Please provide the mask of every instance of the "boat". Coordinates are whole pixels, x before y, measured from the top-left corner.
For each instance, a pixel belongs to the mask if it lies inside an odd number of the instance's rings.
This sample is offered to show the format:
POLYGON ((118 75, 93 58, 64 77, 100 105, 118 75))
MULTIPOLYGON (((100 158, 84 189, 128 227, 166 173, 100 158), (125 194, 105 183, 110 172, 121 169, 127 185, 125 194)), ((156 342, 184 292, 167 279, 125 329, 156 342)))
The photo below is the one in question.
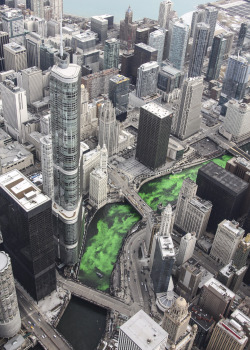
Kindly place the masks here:
POLYGON ((103 274, 99 273, 101 272, 96 272, 96 273, 99 278, 103 278, 103 274))
POLYGON ((176 169, 178 170, 174 170, 173 169, 172 174, 178 174, 182 172, 182 169, 176 169))

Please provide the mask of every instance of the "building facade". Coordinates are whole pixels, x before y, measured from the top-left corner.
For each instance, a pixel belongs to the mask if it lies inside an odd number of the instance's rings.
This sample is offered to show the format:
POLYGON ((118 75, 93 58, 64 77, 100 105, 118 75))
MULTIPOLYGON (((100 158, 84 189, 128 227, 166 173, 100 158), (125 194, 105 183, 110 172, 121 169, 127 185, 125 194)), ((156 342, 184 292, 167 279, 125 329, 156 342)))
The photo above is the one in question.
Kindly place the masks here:
POLYGON ((210 81, 211 80, 218 80, 222 63, 223 61, 226 45, 227 41, 223 34, 220 34, 215 36, 213 40, 211 52, 209 60, 208 68, 206 76, 206 80, 210 81))
POLYGON ((43 191, 46 195, 52 199, 53 199, 54 195, 54 188, 53 167, 53 156, 52 143, 52 139, 51 135, 45 135, 47 136, 43 136, 40 140, 41 146, 41 162, 43 181, 43 191))
POLYGON ((103 68, 106 69, 114 68, 118 68, 119 60, 119 51, 120 45, 119 40, 113 38, 105 41, 104 50, 104 63, 103 68))
POLYGON ((179 249, 176 259, 176 265, 179 266, 181 265, 191 258, 193 254, 196 242, 196 237, 195 232, 191 232, 193 233, 188 233, 181 238, 179 249))
POLYGON ((149 63, 142 64, 138 69, 136 85, 136 96, 141 98, 154 95, 156 92, 157 84, 157 80, 158 76, 159 66, 157 62, 147 62, 149 63))
POLYGON ((11 42, 3 46, 5 63, 5 69, 8 70, 12 70, 12 69, 17 72, 20 70, 27 68, 27 52, 25 47, 15 43, 16 42, 11 42))
POLYGON ((168 60, 173 66, 175 68, 179 70, 182 70, 184 66, 186 52, 189 34, 189 26, 181 21, 178 22, 172 22, 172 25, 170 25, 170 31, 169 29, 171 40, 170 38, 171 42, 170 44, 168 60))
POLYGON ((165 0, 160 3, 158 21, 158 23, 161 28, 168 28, 170 19, 170 15, 172 10, 172 5, 173 3, 169 0, 165 0))
POLYGON ((98 209, 105 205, 107 202, 107 187, 108 177, 106 173, 100 168, 97 168, 90 173, 90 181, 89 198, 90 204, 97 208, 98 209))

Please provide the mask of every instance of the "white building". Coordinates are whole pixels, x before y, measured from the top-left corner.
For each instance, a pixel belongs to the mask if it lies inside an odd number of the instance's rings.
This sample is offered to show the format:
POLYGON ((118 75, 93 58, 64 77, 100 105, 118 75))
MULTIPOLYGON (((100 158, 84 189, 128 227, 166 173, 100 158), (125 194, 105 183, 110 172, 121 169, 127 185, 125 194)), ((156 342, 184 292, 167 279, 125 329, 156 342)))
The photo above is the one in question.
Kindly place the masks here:
POLYGON ((18 44, 14 42, 10 42, 10 43, 3 45, 5 64, 5 69, 8 70, 14 70, 17 72, 20 70, 28 68, 27 67, 27 52, 25 47, 18 44))
POLYGON ((118 350, 164 350, 167 343, 168 333, 164 330, 152 319, 142 310, 140 310, 126 322, 120 327, 118 342, 118 350))
POLYGON ((138 68, 136 86, 136 96, 140 98, 153 95, 156 94, 157 84, 158 74, 159 70, 159 66, 157 62, 151 61, 153 62, 148 62, 144 64, 143 64, 138 68))
POLYGON ((100 168, 97 168, 90 173, 90 181, 89 198, 90 204, 94 206, 98 209, 105 205, 107 202, 107 182, 108 178, 107 173, 103 172, 100 168))
POLYGON ((164 48, 165 40, 165 31, 162 27, 161 29, 157 30, 154 31, 149 34, 149 38, 148 45, 158 50, 157 57, 157 62, 160 64, 162 61, 164 48))
POLYGON ((25 147, 18 142, 16 140, 15 142, 9 143, 5 145, 6 146, 0 148, 0 174, 4 174, 14 169, 20 170, 20 171, 25 169, 32 165, 34 165, 34 157, 32 153, 24 148, 25 147))
POLYGON ((5 130, 15 139, 22 143, 23 141, 22 123, 28 121, 27 104, 26 95, 26 91, 23 89, 14 85, 12 81, 6 79, 1 85, 2 107, 3 111, 3 115, 5 122, 5 130))
POLYGON ((169 0, 165 0, 160 3, 159 14, 158 19, 158 23, 161 28, 168 28, 169 24, 170 16, 170 14, 172 10, 172 2, 169 0))
POLYGON ((181 239, 178 254, 176 260, 176 265, 179 266, 181 265, 191 258, 193 254, 196 242, 195 232, 191 232, 193 233, 188 233, 184 236, 181 239))
POLYGON ((2 23, 3 31, 7 32, 9 35, 9 41, 15 43, 22 45, 24 44, 24 20, 23 15, 21 10, 17 9, 8 9, 2 12, 2 23))
POLYGON ((53 167, 53 157, 52 144, 52 140, 51 135, 46 135, 48 136, 45 136, 40 139, 41 147, 41 164, 42 168, 43 184, 43 191, 48 197, 53 198, 54 192, 54 188, 53 167))
POLYGON ((22 70, 22 88, 26 90, 27 104, 29 105, 34 102, 37 101, 42 100, 43 96, 43 79, 42 72, 39 68, 35 67, 33 67, 22 70))
POLYGON ((52 9, 52 15, 53 19, 57 20, 61 19, 63 12, 63 0, 50 0, 49 2, 52 9))
POLYGON ((174 216, 172 210, 172 208, 170 204, 168 204, 164 210, 161 216, 161 223, 159 233, 160 236, 169 236, 172 234, 174 221, 174 216))
POLYGON ((184 179, 178 198, 176 206, 175 217, 175 224, 181 228, 182 228, 185 217, 185 212, 186 214, 188 204, 190 199, 194 198, 196 195, 197 189, 198 187, 194 181, 193 181, 189 178, 185 179, 184 179))
POLYGON ((245 231, 240 227, 239 228, 239 223, 235 221, 223 220, 218 226, 213 243, 210 254, 212 258, 224 265, 227 265, 231 261, 236 250, 240 242, 244 235, 245 231))

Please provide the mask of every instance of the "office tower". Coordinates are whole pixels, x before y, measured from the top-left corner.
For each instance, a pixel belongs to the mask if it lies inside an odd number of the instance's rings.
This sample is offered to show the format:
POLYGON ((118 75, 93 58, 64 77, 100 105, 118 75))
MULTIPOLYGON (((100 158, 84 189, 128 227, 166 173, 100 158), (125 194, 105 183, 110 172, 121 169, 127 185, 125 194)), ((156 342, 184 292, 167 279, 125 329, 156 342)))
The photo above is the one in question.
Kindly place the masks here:
POLYGON ((193 258, 190 258, 189 260, 180 267, 180 274, 179 272, 178 282, 176 286, 178 294, 185 298, 188 302, 192 300, 196 295, 198 290, 199 284, 201 280, 203 273, 201 266, 198 262, 198 261, 193 258))
POLYGON ((191 199, 195 197, 197 191, 197 187, 196 183, 189 178, 185 178, 182 184, 181 190, 180 190, 176 206, 175 217, 175 224, 180 227, 182 227, 184 222, 185 215, 190 198, 191 199))
POLYGON ((109 90, 109 81, 111 78, 119 73, 119 70, 115 68, 110 68, 112 69, 109 69, 98 72, 82 77, 82 82, 85 86, 89 94, 89 99, 91 100, 103 94, 108 94, 109 90))
POLYGON ((190 31, 190 37, 193 37, 194 35, 195 30, 196 26, 199 22, 205 22, 205 10, 203 9, 199 9, 198 7, 198 9, 194 11, 192 15, 192 19, 190 31))
POLYGON ((102 147, 105 145, 107 148, 109 156, 113 155, 113 154, 117 153, 118 142, 119 130, 119 125, 116 119, 115 109, 112 104, 110 100, 107 100, 100 104, 98 111, 99 119, 99 128, 98 141, 100 146, 102 147))
POLYGON ((18 333, 21 328, 21 320, 18 305, 13 274, 12 269, 10 258, 8 254, 3 251, 0 251, 0 287, 1 291, 0 300, 0 338, 10 338, 14 336, 18 333))
POLYGON ((136 159, 140 161, 143 164, 152 169, 156 169, 165 163, 167 153, 170 131, 171 133, 172 112, 165 109, 161 106, 154 103, 148 103, 140 108, 140 113, 137 144, 136 151, 136 159))
POLYGON ((28 119, 26 93, 25 89, 15 86, 13 82, 7 79, 1 84, 1 91, 2 103, 3 115, 5 122, 5 130, 15 139, 22 143, 24 138, 22 127, 22 124, 28 120, 28 119))
POLYGON ((29 180, 17 170, 12 170, 0 177, 1 216, 0 218, 5 250, 10 255, 12 263, 14 275, 33 298, 38 301, 45 297, 56 289, 56 283, 54 255, 51 208, 51 200, 45 195, 29 180))
POLYGON ((228 32, 228 31, 223 34, 225 39, 226 39, 226 43, 224 55, 223 59, 227 59, 231 53, 232 46, 234 38, 234 33, 232 32, 228 32))
POLYGON ((42 72, 39 68, 35 67, 30 67, 32 68, 28 68, 21 71, 22 73, 22 87, 26 90, 27 104, 29 105, 36 101, 42 100, 43 96, 43 85, 42 72))
POLYGON ((98 34, 98 38, 100 42, 104 43, 107 38, 108 24, 108 20, 104 18, 101 16, 92 16, 91 19, 91 31, 92 31, 98 34))
POLYGON ((207 345, 210 338, 216 322, 215 321, 211 315, 209 314, 198 305, 192 304, 191 310, 191 314, 190 325, 192 325, 196 324, 197 326, 197 332, 194 344, 198 349, 205 348, 206 348, 207 345))
POLYGON ((156 62, 147 62, 149 63, 142 64, 138 69, 136 85, 136 96, 140 98, 150 96, 156 94, 157 82, 159 67, 158 63, 156 62))
POLYGON ((210 253, 211 257, 223 265, 227 265, 232 259, 240 241, 243 238, 245 231, 240 227, 238 222, 226 220, 223 220, 218 226, 210 253))
POLYGON ((53 66, 51 71, 50 84, 51 117, 52 131, 53 160, 54 174, 54 194, 53 215, 54 236, 58 244, 57 256, 64 264, 71 265, 76 264, 78 260, 81 242, 82 200, 80 178, 81 167, 80 148, 80 99, 81 95, 80 84, 80 66, 68 63, 67 54, 62 53, 62 45, 58 57, 58 65, 53 66))
POLYGON ((100 168, 98 168, 93 170, 90 174, 90 181, 89 198, 90 204, 97 208, 98 209, 105 205, 107 202, 107 183, 108 179, 107 174, 100 168))
POLYGON ((250 104, 242 103, 233 99, 228 102, 227 107, 226 115, 223 123, 221 129, 221 133, 223 133, 231 140, 235 142, 240 142, 245 140, 249 138, 250 134, 250 104))
POLYGON ((55 57, 58 53, 58 50, 56 49, 52 46, 42 43, 40 47, 40 67, 42 71, 46 70, 54 65, 55 61, 55 57))
POLYGON ((176 257, 174 246, 172 240, 171 235, 167 236, 156 236, 156 244, 154 253, 152 266, 151 273, 151 277, 154 289, 155 294, 158 293, 163 293, 168 291, 173 265, 175 261, 175 255, 176 257))
POLYGON ((235 251, 233 258, 233 260, 234 266, 238 269, 240 269, 246 265, 248 256, 250 251, 250 233, 249 233, 242 239, 241 239, 239 244, 235 251))
POLYGON ((184 66, 185 57, 189 34, 189 26, 183 22, 181 21, 177 21, 179 22, 173 22, 170 26, 170 30, 169 28, 171 40, 170 44, 168 60, 173 66, 175 68, 179 70, 182 70, 184 66))
POLYGON ((24 44, 24 35, 25 37, 24 28, 24 20, 23 15, 21 10, 14 9, 10 9, 8 10, 3 12, 2 15, 2 25, 3 31, 8 33, 9 35, 9 43, 13 42, 17 44, 22 45, 24 44))
POLYGON ((148 45, 156 49, 157 51, 157 61, 159 64, 161 63, 163 58, 163 54, 165 42, 165 31, 162 29, 158 29, 160 30, 156 30, 150 33, 149 36, 148 45))
POLYGON ((172 9, 172 5, 173 3, 169 0, 165 0, 160 3, 158 21, 158 23, 161 28, 168 28, 170 19, 170 17, 172 9))
POLYGON ((220 34, 214 37, 210 56, 209 61, 208 68, 206 76, 206 80, 210 81, 211 80, 218 80, 222 63, 223 62, 224 54, 226 46, 227 41, 223 34, 220 34))
POLYGON ((234 293, 220 282, 214 278, 211 278, 203 285, 199 301, 199 305, 207 312, 212 315, 217 322, 221 317, 227 317, 230 311, 232 305, 235 298, 235 293, 234 293))
POLYGON ((181 265, 191 258, 193 254, 196 242, 195 232, 191 232, 193 233, 188 233, 181 238, 179 249, 176 259, 176 265, 179 266, 181 265))
POLYGON ((47 136, 43 136, 40 140, 41 146, 41 163, 43 182, 43 191, 46 195, 52 199, 54 195, 54 189, 53 168, 53 159, 52 144, 52 140, 51 135, 45 135, 47 136))
POLYGON ((74 49, 74 51, 78 51, 76 50, 80 48, 81 52, 87 52, 92 51, 95 49, 97 38, 97 34, 92 31, 88 30, 87 30, 82 33, 74 34, 72 37, 72 46, 74 49))
POLYGON ((232 260, 229 263, 219 270, 217 277, 218 281, 222 283, 228 288, 236 294, 241 285, 243 281, 245 275, 247 271, 248 266, 244 266, 240 269, 237 269, 232 260))
POLYGON ((9 42, 11 43, 3 45, 5 64, 5 70, 14 70, 17 72, 20 70, 27 68, 27 54, 26 49, 24 46, 20 46, 20 45, 13 42, 9 42))
POLYGON ((228 100, 232 98, 239 100, 241 100, 244 96, 250 74, 250 65, 248 61, 245 57, 239 56, 230 56, 228 62, 227 68, 223 82, 222 93, 226 95, 228 100))
POLYGON ((158 76, 157 88, 160 89, 162 94, 163 94, 163 99, 166 94, 170 94, 171 93, 176 89, 180 89, 183 83, 184 76, 184 72, 180 72, 182 71, 176 69, 169 65, 162 65, 159 71, 158 76))
POLYGON ((52 9, 52 15, 53 19, 57 20, 61 19, 63 12, 63 0, 50 0, 49 2, 50 6, 52 9))
POLYGON ((33 13, 33 15, 37 17, 42 18, 44 17, 44 1, 38 0, 31 0, 31 9, 33 13))
POLYGON ((129 78, 119 74, 112 77, 109 82, 109 98, 115 108, 116 114, 116 118, 120 120, 124 120, 126 118, 129 98, 129 82, 130 84, 129 78))
POLYGON ((179 338, 183 336, 187 329, 191 315, 191 314, 188 310, 188 305, 186 301, 183 297, 178 297, 170 308, 164 312, 164 315, 162 323, 162 327, 169 335, 169 341, 170 341, 175 344, 178 342, 179 338))
POLYGON ((130 77, 132 74, 132 67, 133 63, 134 55, 133 53, 128 53, 124 52, 121 56, 121 74, 125 76, 130 77))
POLYGON ((135 41, 136 36, 136 32, 138 25, 137 23, 132 23, 133 13, 130 6, 129 6, 125 14, 125 19, 120 21, 120 33, 119 37, 122 44, 126 47, 128 51, 133 49, 135 41))
POLYGON ((216 24, 218 13, 218 9, 215 7, 211 6, 207 6, 205 9, 205 24, 206 22, 209 26, 210 30, 208 42, 207 44, 209 48, 212 44, 214 35, 216 24))
POLYGON ((168 333, 161 328, 155 321, 142 310, 140 310, 119 328, 118 350, 164 350, 166 347, 168 337, 168 333))
POLYGON ((208 228, 215 230, 220 222, 225 219, 230 220, 236 219, 243 214, 243 209, 242 204, 245 199, 249 184, 212 162, 210 162, 199 169, 196 182, 198 186, 197 195, 212 202, 213 206, 208 224, 208 228))
POLYGON ((26 44, 27 56, 27 63, 28 67, 31 67, 36 66, 40 68, 40 48, 42 44, 42 36, 37 33, 33 32, 26 34, 26 38, 25 40, 26 44))
POLYGON ((104 69, 114 68, 118 68, 119 60, 119 52, 120 44, 118 40, 114 38, 110 39, 105 41, 104 52, 104 69))
POLYGON ((244 45, 244 42, 246 38, 248 33, 250 33, 250 22, 242 22, 241 25, 238 37, 237 44, 237 48, 240 52, 241 51, 244 45))
POLYGON ((9 43, 9 36, 7 32, 4 32, 0 31, 0 71, 4 71, 5 70, 4 55, 3 45, 9 43))
POLYGON ((171 235, 173 230, 174 218, 171 205, 169 204, 168 204, 162 213, 161 218, 161 223, 159 231, 159 236, 169 236, 171 235))
POLYGON ((216 324, 212 334, 210 340, 206 349, 209 350, 243 350, 248 341, 248 338, 246 334, 243 330, 243 327, 238 324, 235 320, 231 319, 222 319, 216 324))
POLYGON ((189 78, 185 80, 182 88, 181 95, 178 102, 178 105, 175 117, 173 121, 173 125, 172 129, 174 134, 180 139, 183 140, 198 132, 200 130, 202 118, 201 115, 201 104, 203 89, 203 77, 197 77, 195 78, 189 78))
POLYGON ((207 46, 209 38, 210 28, 208 24, 202 22, 197 24, 195 29, 193 43, 192 51, 190 57, 189 69, 188 73, 188 77, 196 77, 201 76, 202 72, 203 65, 204 59, 206 55, 207 50, 207 46))
POLYGON ((47 22, 47 37, 56 37, 60 32, 60 22, 56 20, 53 19, 47 22))
POLYGON ((131 69, 131 73, 133 81, 134 82, 135 82, 137 77, 138 69, 142 64, 153 61, 157 61, 157 55, 158 51, 148 45, 142 44, 144 43, 140 43, 135 45, 134 51, 133 62, 131 69))
POLYGON ((150 28, 148 27, 144 27, 140 28, 139 26, 136 31, 136 35, 135 44, 141 43, 148 44, 149 35, 150 31, 150 28))

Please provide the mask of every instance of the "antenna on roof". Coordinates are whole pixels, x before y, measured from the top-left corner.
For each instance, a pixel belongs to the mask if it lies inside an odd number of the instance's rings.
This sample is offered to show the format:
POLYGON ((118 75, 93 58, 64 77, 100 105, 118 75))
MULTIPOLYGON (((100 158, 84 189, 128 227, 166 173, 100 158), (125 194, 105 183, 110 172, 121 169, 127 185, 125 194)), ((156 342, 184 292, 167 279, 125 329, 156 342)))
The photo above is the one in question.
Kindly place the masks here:
POLYGON ((63 58, 63 45, 62 30, 62 23, 63 19, 62 17, 62 13, 61 13, 60 28, 60 57, 63 58))

